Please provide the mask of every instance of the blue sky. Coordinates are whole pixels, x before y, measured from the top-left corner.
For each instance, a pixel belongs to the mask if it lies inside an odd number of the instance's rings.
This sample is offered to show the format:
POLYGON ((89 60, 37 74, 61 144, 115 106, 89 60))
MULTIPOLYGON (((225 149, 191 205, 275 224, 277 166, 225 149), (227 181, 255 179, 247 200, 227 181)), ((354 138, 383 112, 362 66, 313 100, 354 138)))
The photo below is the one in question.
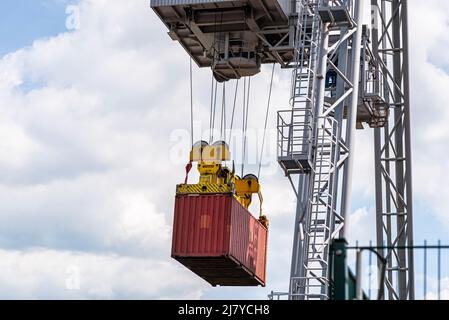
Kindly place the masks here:
MULTIPOLYGON (((0 6, 0 234, 0 298, 131 298, 265 298, 268 291, 285 289, 288 279, 294 204, 290 186, 280 171, 264 178, 265 207, 271 218, 269 265, 269 288, 244 291, 232 289, 212 289, 169 258, 174 185, 183 180, 184 163, 166 163, 174 143, 169 139, 175 129, 188 130, 188 109, 184 102, 189 101, 188 78, 188 60, 184 51, 167 36, 165 27, 148 7, 148 0, 80 0, 82 24, 80 30, 66 31, 66 6, 79 1, 47 0, 1 0, 0 6), (79 288, 72 289, 69 284, 72 277, 81 278, 79 288)), ((432 7, 414 1, 411 10, 413 25, 412 75, 415 195, 415 241, 421 244, 425 238, 434 244, 439 239, 449 244, 448 189, 441 179, 449 170, 449 165, 443 160, 449 152, 447 97, 441 94, 449 85, 449 76, 441 66, 449 65, 445 53, 449 48, 447 19, 449 4, 432 0, 432 7), (421 28, 418 22, 432 27, 421 28), (422 30, 433 30, 431 36, 422 30)), ((374 204, 372 192, 372 166, 369 154, 372 134, 361 135, 356 172, 366 173, 371 178, 356 176, 353 207, 359 214, 358 224, 351 227, 363 236, 374 235, 374 218, 368 215, 374 204)), ((209 88, 209 71, 194 69, 196 114, 208 116, 209 88)), ((288 100, 290 73, 278 72, 275 78, 272 104, 284 110, 288 100)), ((270 74, 265 69, 254 81, 254 92, 265 92, 270 74)), ((264 114, 254 114, 251 125, 263 125, 264 114)), ((265 95, 254 96, 254 105, 265 105, 265 95)), ((268 121, 275 123, 275 110, 268 121)))
POLYGON ((65 12, 67 4, 75 4, 79 1, 61 0, 2 0, 0 4, 0 55, 31 45, 34 40, 40 38, 53 36, 66 31, 65 24, 66 17, 65 12))

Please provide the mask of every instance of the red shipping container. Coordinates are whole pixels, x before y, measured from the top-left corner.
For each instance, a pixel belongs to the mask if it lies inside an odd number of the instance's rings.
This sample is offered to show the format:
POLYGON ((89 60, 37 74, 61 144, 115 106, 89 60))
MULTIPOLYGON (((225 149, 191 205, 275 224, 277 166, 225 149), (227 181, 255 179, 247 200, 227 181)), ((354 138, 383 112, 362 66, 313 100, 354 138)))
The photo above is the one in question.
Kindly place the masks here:
POLYGON ((214 286, 265 286, 267 245, 268 231, 258 220, 231 195, 180 195, 176 196, 172 248, 172 257, 188 268, 193 272, 214 286))

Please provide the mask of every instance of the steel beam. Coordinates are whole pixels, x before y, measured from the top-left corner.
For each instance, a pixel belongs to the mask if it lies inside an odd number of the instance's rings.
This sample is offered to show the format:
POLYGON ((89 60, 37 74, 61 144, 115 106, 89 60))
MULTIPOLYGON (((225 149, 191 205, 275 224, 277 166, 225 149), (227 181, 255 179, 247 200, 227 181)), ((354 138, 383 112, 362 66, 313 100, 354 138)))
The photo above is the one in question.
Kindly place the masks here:
MULTIPOLYGON (((358 98, 360 79, 361 47, 362 35, 362 26, 363 16, 364 0, 359 0, 355 2, 355 9, 357 30, 353 39, 351 52, 352 56, 351 65, 351 82, 353 83, 354 93, 351 98, 348 110, 348 119, 346 127, 346 139, 345 141, 349 151, 343 173, 342 201, 341 204, 341 213, 344 219, 351 214, 352 188, 355 142, 355 136, 357 121, 357 116, 358 98)), ((343 238, 345 238, 345 225, 342 231, 343 238)))

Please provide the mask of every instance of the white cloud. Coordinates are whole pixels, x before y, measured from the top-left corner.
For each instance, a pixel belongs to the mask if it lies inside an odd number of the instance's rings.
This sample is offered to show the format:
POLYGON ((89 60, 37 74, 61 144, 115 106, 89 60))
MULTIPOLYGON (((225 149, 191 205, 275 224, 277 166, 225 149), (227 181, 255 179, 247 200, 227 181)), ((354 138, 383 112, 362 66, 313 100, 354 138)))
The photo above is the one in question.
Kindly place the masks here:
POLYGON ((449 102, 445 93, 449 84, 449 71, 446 57, 441 53, 447 51, 449 43, 447 42, 449 7, 445 1, 431 1, 431 3, 414 2, 410 7, 411 15, 417 19, 411 19, 411 45, 412 105, 413 109, 412 120, 412 131, 414 159, 414 192, 416 199, 421 201, 431 208, 432 214, 449 228, 449 221, 446 214, 449 208, 445 200, 449 191, 442 179, 446 176, 449 168, 447 162, 443 160, 449 152, 449 132, 446 127, 449 119, 449 111, 446 107, 449 102))
POLYGON ((122 208, 120 210, 121 214, 118 220, 118 225, 120 238, 124 241, 131 241, 139 250, 146 251, 153 248, 166 247, 165 244, 170 242, 171 238, 169 233, 170 229, 163 214, 154 214, 155 210, 154 204, 149 201, 145 194, 139 194, 134 191, 127 194, 119 194, 118 196, 122 204, 122 208), (140 242, 136 246, 133 240, 134 239, 140 242))
POLYGON ((37 41, 31 46, 5 56, 0 61, 0 101, 2 105, 0 129, 1 179, 0 246, 6 249, 0 253, 10 263, 2 269, 4 278, 0 278, 0 288, 8 287, 8 298, 28 297, 33 298, 57 297, 66 298, 152 298, 200 297, 204 283, 170 260, 170 225, 172 214, 174 182, 182 176, 182 168, 173 168, 165 161, 170 147, 168 135, 172 128, 185 126, 183 117, 173 117, 173 111, 187 94, 182 77, 177 68, 185 61, 183 51, 166 39, 160 24, 144 2, 134 1, 81 1, 81 30, 37 41), (65 270, 72 265, 80 267, 81 291, 64 292, 65 270), (172 94, 164 96, 159 93, 170 86, 172 94), (163 54, 163 48, 175 48, 170 55, 163 54), (16 284, 7 282, 20 277, 16 284))
MULTIPOLYGON (((86 0, 80 2, 80 29, 50 38, 38 40, 31 46, 5 56, 0 61, 0 206, 0 268, 0 292, 7 292, 6 298, 129 298, 265 297, 270 290, 287 289, 295 204, 290 185, 278 169, 274 175, 262 175, 266 212, 271 218, 271 229, 268 271, 269 288, 263 289, 209 289, 202 281, 170 259, 170 238, 175 184, 184 179, 184 165, 168 162, 172 144, 169 136, 174 129, 189 130, 188 58, 182 49, 167 37, 165 28, 144 1, 86 0), (80 290, 66 290, 67 272, 73 265, 80 270, 80 290)), ((434 0, 433 7, 417 2, 410 3, 413 18, 412 61, 414 114, 413 119, 415 158, 415 184, 418 196, 424 198, 442 220, 449 222, 443 214, 449 210, 444 200, 447 193, 441 179, 449 169, 443 160, 448 153, 447 100, 442 93, 449 83, 441 41, 447 31, 446 17, 449 13, 447 5, 434 0), (432 34, 424 33, 424 25, 432 24, 432 34)), ((369 203, 351 216, 350 238, 352 242, 372 239, 374 228, 372 203, 373 199, 372 131, 358 132, 355 188, 357 200, 369 203)), ((263 126, 271 67, 264 67, 262 73, 253 80, 253 89, 251 127, 259 128, 263 126)), ((209 117, 210 72, 194 68, 195 115, 207 129, 209 117)), ((269 127, 275 124, 276 110, 288 108, 290 72, 276 70, 269 127)), ((249 167, 246 173, 257 171, 257 166, 249 167)), ((272 136, 268 146, 276 144, 272 136)))
MULTIPOLYGON (((204 282, 170 259, 170 237, 175 185, 184 179, 184 163, 174 165, 167 160, 171 150, 170 133, 175 129, 188 129, 188 86, 188 61, 182 49, 167 38, 162 24, 142 1, 81 1, 81 30, 37 41, 30 47, 12 53, 0 60, 0 74, 5 75, 2 80, 1 104, 7 106, 0 111, 5 123, 4 138, 0 148, 8 160, 0 161, 0 204, 0 246, 6 249, 5 254, 17 264, 31 256, 42 257, 37 267, 25 270, 31 279, 17 285, 16 290, 9 291, 9 297, 44 297, 52 291, 33 284, 52 276, 40 271, 57 267, 58 260, 64 260, 64 268, 77 265, 74 257, 80 256, 84 277, 94 277, 98 273, 105 273, 102 281, 88 281, 89 286, 76 292, 73 297, 101 297, 114 298, 133 297, 180 297, 179 290, 193 293, 191 297, 199 297, 206 286, 204 282), (140 270, 146 265, 160 278, 168 282, 165 286, 177 286, 174 292, 166 291, 140 270), (131 276, 133 265, 146 282, 131 276), (122 294, 110 287, 116 285, 128 286, 122 294), (124 260, 128 267, 119 275, 117 270, 124 260), (137 284, 141 287, 142 295, 134 291, 137 284), (184 278, 182 282, 176 280, 179 273, 184 278)), ((278 189, 290 189, 287 182, 268 175, 265 193, 274 197, 266 197, 265 210, 272 218, 273 225, 279 225, 294 209, 292 193, 285 194, 278 189), (280 208, 275 201, 281 201, 286 205, 280 208)), ((250 119, 250 126, 262 126, 268 93, 269 67, 254 81, 252 92, 267 92, 254 97, 252 105, 255 117, 250 119)), ((208 120, 208 90, 201 90, 202 82, 209 85, 210 73, 206 70, 195 70, 195 112, 205 124, 208 120)), ((290 258, 288 253, 281 256, 272 253, 273 259, 268 268, 273 284, 277 279, 277 270, 284 265, 287 272, 290 258)), ((278 253, 291 246, 290 231, 270 242, 270 247, 278 253)), ((232 290, 232 296, 265 298, 269 290, 261 288, 243 292, 232 290)), ((274 92, 281 91, 288 93, 289 75, 284 73, 282 82, 279 73, 275 79, 274 92)), ((54 295, 71 296, 59 288, 65 281, 62 275, 54 274, 54 295)), ((273 109, 285 107, 283 95, 273 95, 273 109)), ((228 289, 217 289, 213 294, 223 295, 228 289)), ((269 119, 274 124, 274 110, 269 119)), ((14 273, 15 266, 8 271, 14 273)), ((22 276, 17 270, 16 277, 22 276)))
POLYGON ((375 235, 375 214, 373 208, 361 208, 356 210, 351 214, 348 220, 348 224, 349 228, 347 237, 349 242, 354 245, 358 240, 360 246, 364 246, 369 245, 370 241, 375 240, 374 233, 375 235))
POLYGON ((105 299, 161 299, 166 298, 175 299, 199 299, 205 286, 198 285, 195 281, 185 277, 177 265, 148 259, 130 258, 113 255, 102 255, 49 250, 25 251, 6 251, 0 250, 0 285, 1 289, 0 298, 5 299, 105 299), (184 284, 182 286, 176 285, 180 283, 184 284))
POLYGON ((449 279, 448 277, 444 277, 440 279, 440 281, 433 277, 428 277, 427 282, 427 293, 425 297, 426 300, 449 300, 449 279), (438 286, 438 282, 440 282, 439 287, 438 286))
POLYGON ((0 156, 0 166, 2 166, 13 169, 20 169, 28 162, 34 152, 38 150, 38 145, 26 134, 22 128, 12 121, 3 121, 0 125, 0 139, 1 143, 0 156))

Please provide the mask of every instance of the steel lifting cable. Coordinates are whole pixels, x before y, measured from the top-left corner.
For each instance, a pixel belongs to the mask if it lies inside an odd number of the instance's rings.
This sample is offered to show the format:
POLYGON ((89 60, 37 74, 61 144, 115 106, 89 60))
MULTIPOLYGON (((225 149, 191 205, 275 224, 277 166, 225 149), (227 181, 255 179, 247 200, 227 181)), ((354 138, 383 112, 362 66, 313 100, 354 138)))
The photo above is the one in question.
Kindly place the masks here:
POLYGON ((264 128, 263 135, 261 150, 259 161, 258 174, 257 176, 260 181, 260 176, 262 164, 262 160, 265 146, 266 137, 266 133, 268 122, 268 118, 271 105, 272 89, 275 69, 275 65, 273 62, 273 64, 270 83, 268 100, 267 105, 264 128))
MULTIPOLYGON (((190 85, 190 126, 191 146, 191 147, 193 151, 194 143, 194 120, 193 122, 194 117, 193 96, 193 66, 192 57, 190 57, 190 66, 189 71, 190 85)), ((190 160, 185 169, 186 171, 185 182, 183 183, 187 184, 188 183, 188 179, 189 173, 192 168, 192 160, 190 160)))
POLYGON ((211 136, 210 143, 212 143, 214 139, 215 124, 216 112, 217 99, 218 93, 217 95, 218 89, 218 81, 215 80, 215 92, 213 100, 213 109, 212 114, 211 131, 211 136))
POLYGON ((236 82, 235 90, 234 95, 233 108, 231 118, 229 139, 228 143, 230 146, 231 142, 233 129, 234 124, 234 120, 235 116, 236 106, 238 91, 239 83, 239 79, 237 79, 236 82))
POLYGON ((216 46, 218 41, 217 40, 217 34, 221 31, 221 27, 223 18, 223 14, 222 12, 221 17, 220 30, 217 29, 218 23, 217 19, 217 15, 214 16, 214 40, 212 45, 213 53, 212 61, 211 65, 212 67, 212 71, 211 98, 210 121, 210 134, 209 141, 210 145, 213 142, 214 138, 215 122, 217 97, 218 81, 215 79, 213 70, 215 65, 216 55, 219 51, 216 46), (214 85, 215 82, 215 86, 214 85), (214 88, 215 87, 215 91, 214 88))
POLYGON ((248 123, 249 114, 250 98, 251 80, 251 78, 248 78, 247 98, 246 102, 246 111, 245 128, 245 132, 247 131, 248 123))
MULTIPOLYGON (((222 33, 223 23, 223 12, 221 12, 220 19, 220 21, 218 33, 218 43, 215 45, 219 48, 214 48, 218 54, 219 56, 220 51, 221 41, 220 37, 222 33)), ((221 123, 220 134, 220 138, 222 141, 223 131, 223 126, 224 110, 224 106, 225 100, 224 102, 225 96, 225 83, 223 82, 222 103, 221 123)), ((214 117, 214 126, 213 130, 215 130, 215 118, 216 102, 218 93, 217 92, 217 88, 218 82, 217 80, 215 91, 215 96, 214 117)), ((216 33, 217 35, 216 31, 214 36, 214 40, 216 43, 216 33)))
POLYGON ((190 59, 190 121, 191 145, 193 149, 194 143, 194 120, 193 99, 193 75, 192 56, 190 59))
POLYGON ((226 132, 225 134, 226 126, 226 83, 223 83, 222 96, 222 107, 221 114, 220 129, 220 133, 221 137, 219 138, 223 141, 226 141, 226 132))
POLYGON ((251 83, 251 79, 249 76, 248 80, 248 84, 247 88, 244 88, 248 90, 247 91, 246 94, 244 89, 244 95, 243 126, 243 143, 242 162, 242 178, 244 174, 244 168, 246 157, 247 132, 248 125, 249 111, 250 93, 251 83), (246 106, 245 103, 245 95, 246 97, 246 106))
POLYGON ((224 83, 224 88, 223 93, 224 97, 223 100, 223 118, 224 128, 223 132, 224 138, 223 136, 223 141, 226 141, 226 129, 227 125, 226 108, 226 83, 224 83))
MULTIPOLYGON (((244 135, 244 123, 246 108, 246 91, 247 83, 246 78, 244 78, 243 91, 243 104, 242 113, 243 111, 242 118, 242 132, 244 135)), ((243 177, 244 169, 244 146, 243 147, 244 142, 244 138, 242 135, 242 154, 241 173, 241 177, 243 177)))
POLYGON ((213 110, 214 92, 214 78, 213 73, 212 71, 211 82, 211 94, 210 107, 210 111, 209 128, 210 132, 209 133, 209 143, 213 142, 212 141, 212 124, 213 110))

